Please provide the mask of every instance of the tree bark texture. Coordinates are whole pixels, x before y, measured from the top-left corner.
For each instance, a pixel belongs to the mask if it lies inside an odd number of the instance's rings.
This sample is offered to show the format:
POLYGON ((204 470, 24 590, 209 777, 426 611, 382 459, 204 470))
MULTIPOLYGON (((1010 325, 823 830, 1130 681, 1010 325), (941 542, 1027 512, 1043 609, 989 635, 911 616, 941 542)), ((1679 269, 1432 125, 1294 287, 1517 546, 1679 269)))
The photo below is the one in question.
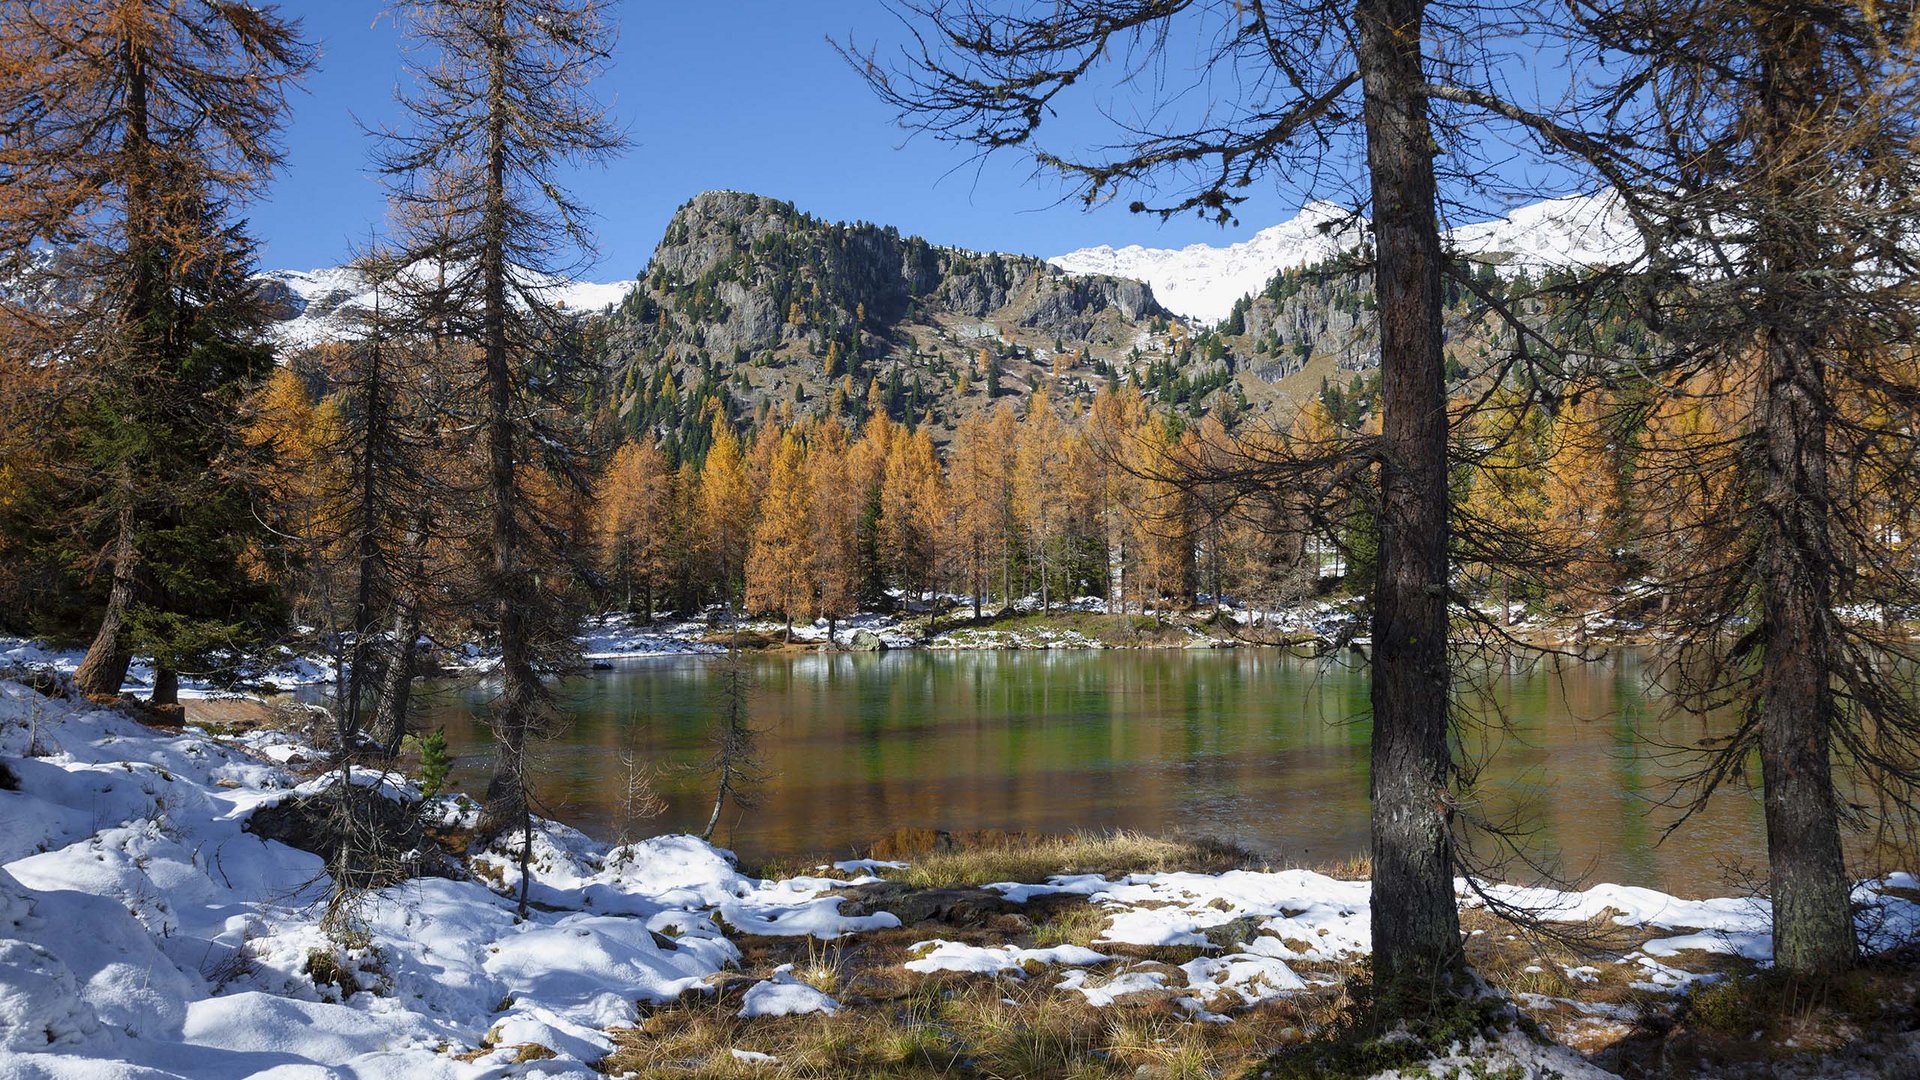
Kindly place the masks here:
POLYGON ((1382 984, 1447 979, 1461 962, 1460 932, 1453 883, 1455 855, 1449 785, 1447 615, 1448 545, 1447 423, 1442 345, 1442 257, 1435 206, 1434 148, 1423 90, 1421 39, 1425 0, 1365 0, 1357 6, 1358 51, 1372 191, 1381 354, 1382 400, 1380 545, 1373 608, 1371 797, 1373 878, 1371 916, 1376 980, 1382 984))

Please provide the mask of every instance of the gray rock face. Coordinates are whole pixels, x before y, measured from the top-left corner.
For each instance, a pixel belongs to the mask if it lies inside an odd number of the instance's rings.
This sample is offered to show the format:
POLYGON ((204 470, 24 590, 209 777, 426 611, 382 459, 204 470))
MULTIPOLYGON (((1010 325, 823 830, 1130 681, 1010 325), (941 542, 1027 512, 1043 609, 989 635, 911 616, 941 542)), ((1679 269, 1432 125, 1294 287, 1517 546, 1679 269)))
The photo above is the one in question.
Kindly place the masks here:
POLYGON ((855 632, 850 641, 850 648, 855 651, 870 652, 885 652, 888 647, 883 639, 877 634, 871 631, 863 629, 855 632))
POLYGON ((849 367, 863 368, 848 396, 863 393, 866 380, 896 365, 919 372, 930 389, 936 377, 920 344, 939 338, 951 349, 942 357, 941 385, 952 386, 952 365, 971 361, 973 348, 955 323, 972 322, 990 342, 1016 327, 1073 352, 1099 327, 1106 342, 1132 339, 1135 321, 1168 316, 1141 282, 1105 277, 1072 277, 1036 258, 939 247, 885 226, 820 221, 781 201, 750 194, 716 191, 698 195, 677 211, 635 292, 607 324, 606 357, 613 374, 671 366, 677 386, 685 388, 711 377, 755 406, 816 401, 832 394, 849 367), (743 364, 768 370, 742 373, 743 364), (830 343, 838 360, 829 364, 830 343))
POLYGON ((1248 366, 1254 377, 1275 383, 1300 371, 1310 358, 1332 354, 1339 370, 1358 371, 1377 367, 1379 358, 1376 314, 1371 305, 1371 283, 1361 274, 1347 274, 1327 277, 1306 276, 1278 299, 1262 293, 1251 298, 1244 311, 1245 332, 1250 340, 1268 341, 1277 334, 1281 350, 1248 366))
POLYGON ((307 302, 293 291, 285 282, 270 278, 256 279, 256 294, 271 319, 278 321, 286 321, 299 317, 307 308, 307 302))
POLYGON ((1129 322, 1166 314, 1153 299, 1150 288, 1142 283, 1126 279, 1092 276, 1070 277, 1053 272, 1045 284, 1036 289, 1019 314, 1020 324, 1051 331, 1063 337, 1084 337, 1092 333, 1094 316, 1109 309, 1117 310, 1129 322))

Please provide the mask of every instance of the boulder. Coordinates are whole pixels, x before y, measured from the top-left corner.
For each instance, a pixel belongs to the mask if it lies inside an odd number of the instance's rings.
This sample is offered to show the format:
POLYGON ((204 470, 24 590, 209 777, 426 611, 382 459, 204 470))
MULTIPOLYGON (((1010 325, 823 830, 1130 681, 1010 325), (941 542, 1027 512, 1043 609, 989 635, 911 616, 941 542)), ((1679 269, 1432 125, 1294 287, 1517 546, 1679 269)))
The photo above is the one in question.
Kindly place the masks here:
POLYGON ((376 888, 417 877, 466 878, 464 871, 425 834, 417 801, 403 801, 386 790, 358 784, 345 786, 346 800, 341 797, 342 786, 336 783, 315 792, 293 796, 254 810, 243 827, 249 832, 319 856, 330 862, 336 857, 343 834, 354 838, 349 870, 350 886, 376 888))
POLYGON ((883 912, 894 914, 904 927, 933 922, 962 927, 983 926, 997 917, 1018 910, 998 892, 977 888, 924 888, 893 881, 882 881, 852 887, 843 891, 840 912, 843 916, 860 916, 883 912))

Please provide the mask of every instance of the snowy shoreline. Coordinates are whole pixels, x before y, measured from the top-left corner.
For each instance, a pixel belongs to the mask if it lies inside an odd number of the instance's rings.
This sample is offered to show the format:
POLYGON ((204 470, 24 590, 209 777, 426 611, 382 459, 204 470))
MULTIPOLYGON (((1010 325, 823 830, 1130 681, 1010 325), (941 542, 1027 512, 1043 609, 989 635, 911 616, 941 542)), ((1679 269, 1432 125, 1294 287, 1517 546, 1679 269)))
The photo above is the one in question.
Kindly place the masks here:
MULTIPOLYGON (((643 1007, 718 990, 742 961, 741 936, 828 939, 900 927, 889 911, 842 915, 836 890, 872 881, 895 865, 858 861, 779 881, 745 876, 728 853, 681 835, 610 847, 558 823, 540 821, 534 839, 533 916, 513 919, 514 861, 496 848, 467 854, 472 880, 416 879, 374 892, 347 941, 320 928, 325 869, 320 858, 246 831, 255 812, 327 785, 273 763, 301 744, 278 730, 230 737, 149 729, 114 709, 48 697, 16 682, 0 682, 0 810, 12 825, 0 846, 0 1073, 12 1077, 180 1077, 303 1076, 320 1067, 358 1077, 473 1078, 508 1074, 587 1077, 615 1046, 609 1031, 636 1023, 643 1007)), ((1013 904, 1048 896, 1085 901, 1107 919, 1093 949, 1047 951, 950 943, 928 932, 907 970, 992 972, 1042 981, 1099 1007, 1138 993, 1170 996, 1198 1023, 1230 1022, 1237 1011, 1311 984, 1317 965, 1366 953, 1368 885, 1303 870, 1075 876, 989 886, 1013 904), (1129 947, 1194 947, 1199 955, 1186 965, 1140 965, 1112 951, 1129 947), (1258 929, 1221 945, 1220 928, 1244 924, 1258 929)), ((1673 994, 1706 977, 1673 959, 1680 954, 1769 955, 1764 900, 1683 901, 1646 889, 1601 885, 1578 894, 1496 887, 1496 895, 1574 922, 1605 915, 1653 936, 1624 959, 1638 985, 1673 994)), ((1915 878, 1899 874, 1861 884, 1862 926, 1888 942, 1920 934, 1915 878)), ((738 1002, 746 1019, 840 1007, 831 997, 778 969, 758 975, 738 1002)), ((450 824, 471 812, 456 798, 435 804, 450 824)))
MULTIPOLYGON (((727 620, 717 607, 692 618, 607 613, 585 619, 577 639, 582 663, 719 654, 737 640, 750 650, 809 648, 822 651, 865 652, 906 650, 965 651, 1269 648, 1316 654, 1367 645, 1361 601, 1349 598, 1314 601, 1269 612, 1226 606, 1160 614, 1112 613, 1099 597, 1081 597, 1040 610, 1037 597, 1024 598, 1005 613, 974 623, 961 608, 930 627, 928 612, 908 610, 898 614, 862 613, 828 624, 824 619, 792 626, 765 617, 727 620)), ((283 690, 331 684, 336 676, 331 656, 282 646, 270 658, 252 664, 248 677, 230 690, 184 674, 178 686, 181 699, 232 696, 265 686, 283 690)), ((1506 629, 1515 639, 1549 647, 1647 644, 1636 636, 1639 628, 1590 615, 1575 619, 1521 619, 1506 629)), ((70 675, 81 664, 84 646, 57 647, 37 640, 0 636, 0 670, 45 668, 70 675)), ((485 674, 498 659, 492 651, 471 642, 431 647, 427 675, 485 674)), ((139 696, 152 687, 152 666, 136 657, 121 692, 139 696)), ((959 604, 967 598, 948 596, 942 601, 959 604)), ((1498 618, 1497 608, 1482 614, 1498 618)))

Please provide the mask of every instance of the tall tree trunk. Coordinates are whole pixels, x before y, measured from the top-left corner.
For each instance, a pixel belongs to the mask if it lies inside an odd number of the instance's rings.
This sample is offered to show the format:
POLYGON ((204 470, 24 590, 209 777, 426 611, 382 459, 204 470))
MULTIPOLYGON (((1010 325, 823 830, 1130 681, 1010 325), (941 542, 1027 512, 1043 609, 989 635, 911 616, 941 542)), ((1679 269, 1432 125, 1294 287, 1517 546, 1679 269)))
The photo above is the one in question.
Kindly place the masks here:
POLYGON ((1836 708, 1831 680, 1834 657, 1830 629, 1832 549, 1827 523, 1826 421, 1821 366, 1798 346, 1776 340, 1768 345, 1770 375, 1765 420, 1769 541, 1764 548, 1763 620, 1769 629, 1761 670, 1760 739, 1776 967, 1800 976, 1824 977, 1852 966, 1856 950, 1829 753, 1830 727, 1836 708))
MULTIPOLYGON (((126 297, 117 318, 118 372, 109 377, 128 380, 145 372, 159 373, 152 325, 162 286, 153 245, 155 218, 148 107, 148 75, 145 52, 137 41, 123 40, 120 45, 126 72, 126 126, 122 141, 128 161, 126 199, 126 259, 130 274, 126 297)), ((106 611, 75 677, 76 689, 88 696, 116 696, 124 682, 132 652, 126 640, 126 620, 134 602, 135 574, 139 558, 136 540, 134 461, 119 462, 115 542, 111 562, 112 579, 106 611)))
POLYGON ((1856 949, 1830 760, 1830 727, 1838 711, 1832 683, 1837 662, 1831 624, 1836 555, 1830 531, 1829 410, 1823 366, 1808 336, 1819 332, 1819 324, 1797 300, 1804 271, 1817 269, 1821 240, 1806 211, 1795 212, 1800 178, 1825 166, 1809 139, 1796 99, 1819 83, 1820 33, 1812 24, 1774 18, 1761 20, 1772 35, 1763 45, 1762 155, 1773 167, 1774 196, 1757 217, 1756 253, 1768 286, 1760 305, 1766 333, 1761 342, 1766 377, 1762 432, 1765 448, 1762 620, 1767 632, 1760 676, 1760 742, 1776 967, 1794 975, 1818 978, 1844 971, 1856 961, 1856 949))
POLYGON ((624 535, 621 542, 621 565, 624 588, 624 611, 630 615, 634 613, 634 575, 632 569, 632 539, 624 535))
POLYGON ((1373 613, 1371 790, 1373 881, 1371 912, 1375 977, 1382 985, 1448 979, 1461 963, 1460 932, 1453 883, 1455 855, 1449 785, 1447 611, 1449 499, 1441 299, 1442 256, 1435 207, 1434 145, 1427 119, 1421 46, 1425 0, 1361 0, 1355 11, 1377 254, 1375 273, 1381 341, 1382 408, 1380 541, 1373 613))
MULTIPOLYGON (((131 505, 123 505, 116 514, 116 540, 111 560, 112 578, 106 610, 96 634, 75 675, 75 687, 84 695, 98 697, 116 696, 125 680, 132 655, 126 639, 126 619, 134 600, 134 577, 137 568, 138 554, 134 537, 134 514, 131 505)), ((122 498, 131 499, 130 493, 124 493, 122 498)))
MULTIPOLYGON (((479 256, 482 298, 482 354, 486 397, 485 425, 488 455, 487 485, 491 508, 489 544, 503 687, 490 718, 496 746, 495 769, 487 790, 477 831, 486 836, 530 828, 525 756, 538 690, 523 613, 526 592, 518 522, 519 494, 515 455, 515 422, 507 273, 506 127, 508 123, 506 0, 494 0, 489 9, 488 134, 483 239, 479 256)), ((521 908, 525 912, 529 835, 523 835, 521 908)))
POLYGON ((419 607, 409 595, 399 597, 393 622, 394 646, 383 673, 382 685, 377 700, 374 728, 381 740, 386 756, 390 758, 397 755, 407 732, 411 698, 411 684, 418 666, 418 643, 421 627, 419 607))
POLYGON ((1040 546, 1039 557, 1039 589, 1042 613, 1049 611, 1048 572, 1048 546, 1044 540, 1040 546))
MULTIPOLYGON (((360 467, 356 530, 356 585, 352 618, 353 639, 338 726, 339 753, 347 756, 357 733, 361 730, 366 699, 371 689, 368 677, 372 658, 370 648, 375 626, 380 553, 379 546, 379 452, 387 439, 385 391, 381 381, 379 329, 368 344, 365 390, 365 440, 360 467)), ((376 287, 374 317, 376 324, 379 318, 379 291, 376 287)))
POLYGON ((1003 607, 1011 605, 1011 547, 1010 542, 1007 538, 1009 534, 1003 528, 1002 575, 1002 595, 1003 607))

